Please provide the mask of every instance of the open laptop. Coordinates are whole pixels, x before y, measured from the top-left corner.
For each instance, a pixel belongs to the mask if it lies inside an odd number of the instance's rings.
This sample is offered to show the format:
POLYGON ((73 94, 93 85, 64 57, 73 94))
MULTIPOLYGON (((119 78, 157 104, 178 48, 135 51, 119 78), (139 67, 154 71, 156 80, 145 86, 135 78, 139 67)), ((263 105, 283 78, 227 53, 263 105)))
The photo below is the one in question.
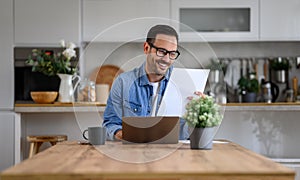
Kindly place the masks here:
POLYGON ((144 143, 165 144, 174 144, 178 143, 179 133, 179 117, 122 117, 122 127, 123 143, 144 143))

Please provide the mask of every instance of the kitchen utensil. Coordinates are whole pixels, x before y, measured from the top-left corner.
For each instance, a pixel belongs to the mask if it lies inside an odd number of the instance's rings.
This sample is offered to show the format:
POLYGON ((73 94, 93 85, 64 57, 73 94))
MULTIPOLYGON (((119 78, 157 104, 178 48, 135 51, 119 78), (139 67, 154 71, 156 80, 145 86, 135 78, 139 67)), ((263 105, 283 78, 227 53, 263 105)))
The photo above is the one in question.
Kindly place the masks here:
POLYGON ((214 92, 215 99, 217 103, 225 104, 227 103, 227 99, 226 84, 224 83, 217 83, 214 88, 213 94, 214 92))
POLYGON ((209 76, 209 82, 212 83, 219 83, 220 81, 220 70, 211 70, 209 76))
POLYGON ((39 91, 33 91, 31 92, 30 93, 31 97, 35 103, 44 104, 52 103, 56 100, 58 93, 59 92, 52 91, 54 92, 50 91, 43 91, 45 92, 39 91))
POLYGON ((277 82, 280 83, 286 83, 287 82, 286 79, 287 81, 286 74, 286 70, 278 70, 276 71, 275 72, 275 77, 277 82))
POLYGON ((300 67, 300 57, 296 57, 296 68, 299 69, 300 67))
POLYGON ((237 59, 232 59, 228 65, 226 71, 226 73, 224 77, 224 80, 230 89, 231 87, 233 91, 238 88, 238 81, 242 75, 241 72, 242 72, 241 67, 241 61, 237 59))
POLYGON ((272 103, 272 99, 273 97, 271 91, 271 84, 269 83, 265 83, 263 86, 263 98, 264 102, 271 103, 272 103))
POLYGON ((269 79, 268 72, 269 74, 268 60, 265 59, 264 61, 263 70, 264 75, 265 79, 265 81, 268 81, 269 79))
POLYGON ((292 82, 293 80, 293 84, 294 96, 297 97, 298 93, 298 79, 295 75, 295 77, 293 77, 292 82))
POLYGON ((244 65, 244 60, 242 59, 240 59, 240 76, 243 77, 244 75, 244 68, 245 70, 244 65))
POLYGON ((252 65, 254 73, 255 71, 256 79, 258 79, 258 63, 256 59, 254 58, 250 59, 252 60, 252 65))
POLYGON ((263 79, 262 78, 261 83, 262 88, 263 96, 264 101, 269 103, 271 98, 272 103, 273 101, 274 103, 277 99, 279 95, 279 87, 274 83, 270 81, 266 81, 263 79))

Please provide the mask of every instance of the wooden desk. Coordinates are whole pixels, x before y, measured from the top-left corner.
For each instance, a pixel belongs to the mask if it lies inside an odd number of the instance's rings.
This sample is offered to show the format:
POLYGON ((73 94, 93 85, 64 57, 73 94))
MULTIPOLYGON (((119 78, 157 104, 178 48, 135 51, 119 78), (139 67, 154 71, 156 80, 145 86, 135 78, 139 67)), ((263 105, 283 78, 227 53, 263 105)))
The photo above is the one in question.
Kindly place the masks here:
POLYGON ((153 180, 151 179, 176 180, 180 179, 189 180, 194 180, 202 178, 206 180, 216 180, 214 179, 231 180, 243 179, 250 180, 260 180, 264 179, 273 180, 280 180, 278 179, 290 180, 294 179, 294 171, 231 142, 214 144, 213 150, 191 150, 187 144, 167 145, 147 145, 143 144, 137 145, 124 145, 119 142, 107 142, 106 145, 94 147, 89 145, 80 145, 76 142, 62 142, 36 155, 32 158, 24 161, 17 165, 2 172, 1 176, 2 180, 12 180, 16 179, 29 180, 42 179, 69 180, 86 179, 115 180, 120 179, 125 180, 132 179, 153 180), (121 161, 117 160, 113 158, 123 159, 121 161))

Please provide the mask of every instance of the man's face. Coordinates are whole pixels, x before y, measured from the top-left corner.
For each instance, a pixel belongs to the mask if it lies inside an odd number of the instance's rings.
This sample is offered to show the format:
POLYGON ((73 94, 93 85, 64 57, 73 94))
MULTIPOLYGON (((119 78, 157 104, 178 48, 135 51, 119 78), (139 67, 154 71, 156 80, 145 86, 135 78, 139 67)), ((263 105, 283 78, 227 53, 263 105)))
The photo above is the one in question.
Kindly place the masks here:
MULTIPOLYGON (((147 54, 146 69, 147 74, 150 81, 153 82, 161 80, 166 73, 169 68, 174 62, 176 60, 172 60, 169 58, 170 54, 169 53, 162 57, 157 56, 157 49, 153 47, 151 47, 146 41, 144 44, 144 53, 147 54)), ((171 36, 162 34, 158 34, 154 43, 153 44, 155 47, 164 49, 168 51, 176 51, 177 49, 177 41, 175 36, 171 36)))

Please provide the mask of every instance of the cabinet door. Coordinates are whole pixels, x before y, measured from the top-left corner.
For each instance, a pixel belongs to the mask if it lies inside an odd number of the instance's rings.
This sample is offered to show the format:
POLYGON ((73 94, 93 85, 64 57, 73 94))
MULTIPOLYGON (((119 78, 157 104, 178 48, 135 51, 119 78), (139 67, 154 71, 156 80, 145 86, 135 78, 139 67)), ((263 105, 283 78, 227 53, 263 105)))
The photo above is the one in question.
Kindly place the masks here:
POLYGON ((9 0, 1 0, 0 3, 0 39, 0 80, 1 87, 0 94, 0 109, 5 110, 12 110, 14 105, 13 106, 14 100, 14 90, 13 85, 14 87, 13 62, 13 1, 9 0))
POLYGON ((31 44, 35 44, 39 45, 47 44, 45 45, 51 44, 58 45, 60 40, 63 39, 79 44, 80 34, 80 0, 15 0, 15 41, 16 45, 31 44))
POLYGON ((285 1, 279 0, 260 0, 260 16, 261 14, 260 23, 260 39, 263 40, 300 40, 300 0, 289 0, 285 1))
MULTIPOLYGON (((14 165, 14 144, 15 146, 14 139, 14 113, 10 112, 0 112, 0 145, 1 143, 0 150, 0 160, 1 158, 0 165, 0 171, 1 171, 9 167, 14 165)), ((0 2, 2 3, 3 0, 0 2)))
POLYGON ((172 19, 180 23, 176 26, 180 32, 182 41, 249 41, 258 40, 258 0, 225 0, 174 0, 172 3, 172 19))
POLYGON ((83 0, 83 40, 86 41, 138 41, 142 39, 145 40, 146 34, 151 26, 160 23, 169 24, 169 20, 170 14, 169 9, 170 5, 168 0, 160 1, 162 0, 126 0, 128 1, 120 0, 83 0))

